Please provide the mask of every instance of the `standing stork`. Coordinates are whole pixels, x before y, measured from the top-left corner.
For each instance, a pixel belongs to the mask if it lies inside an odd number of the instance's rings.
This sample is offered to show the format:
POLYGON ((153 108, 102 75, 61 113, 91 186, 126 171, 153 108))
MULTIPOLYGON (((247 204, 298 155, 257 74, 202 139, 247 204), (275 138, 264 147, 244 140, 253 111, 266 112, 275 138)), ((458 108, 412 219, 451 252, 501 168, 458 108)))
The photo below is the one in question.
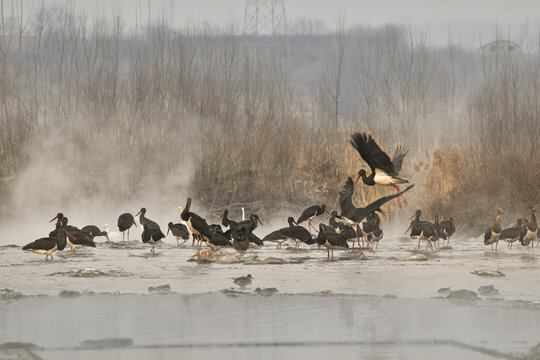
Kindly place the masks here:
POLYGON ((538 234, 538 230, 537 221, 535 213, 536 212, 534 208, 531 208, 530 220, 525 222, 525 226, 522 226, 520 236, 520 242, 523 246, 527 246, 529 251, 529 245, 530 245, 534 255, 534 242, 536 239, 538 234))
POLYGON ((329 213, 325 204, 320 205, 322 206, 316 205, 311 206, 304 210, 296 222, 298 224, 302 223, 304 221, 309 220, 308 224, 308 228, 311 235, 311 228, 312 228, 317 232, 316 228, 311 224, 311 221, 316 217, 323 214, 324 212, 329 213))
POLYGON ((188 197, 186 203, 185 207, 181 214, 181 219, 186 222, 188 227, 195 236, 197 240, 197 256, 200 252, 201 243, 204 241, 212 240, 212 233, 205 219, 194 213, 190 211, 192 199, 188 197))
POLYGON ((484 240, 484 244, 487 245, 491 245, 492 250, 493 252, 493 244, 495 243, 496 244, 495 249, 496 252, 497 250, 498 242, 500 238, 502 230, 501 225, 501 217, 504 212, 500 207, 497 211, 497 214, 495 222, 493 226, 488 228, 485 232, 484 240))
POLYGON ((119 216, 117 223, 117 227, 118 226, 120 232, 122 232, 122 242, 124 242, 124 238, 125 232, 127 229, 127 233, 128 243, 129 241, 129 230, 133 225, 137 226, 134 217, 131 213, 124 213, 119 216))
MULTIPOLYGON (((361 177, 365 185, 373 186, 376 184, 389 186, 393 186, 399 193, 401 190, 397 184, 409 183, 409 181, 398 176, 402 166, 403 159, 408 154, 408 149, 398 145, 392 160, 389 157, 378 145, 375 141, 372 136, 364 133, 354 133, 351 137, 351 144, 359 153, 362 158, 369 166, 372 172, 368 177, 364 169, 359 170, 354 186, 355 186, 361 177)), ((406 197, 402 196, 405 205, 407 205, 406 197)), ((398 204, 401 208, 401 203, 398 196, 398 204)))

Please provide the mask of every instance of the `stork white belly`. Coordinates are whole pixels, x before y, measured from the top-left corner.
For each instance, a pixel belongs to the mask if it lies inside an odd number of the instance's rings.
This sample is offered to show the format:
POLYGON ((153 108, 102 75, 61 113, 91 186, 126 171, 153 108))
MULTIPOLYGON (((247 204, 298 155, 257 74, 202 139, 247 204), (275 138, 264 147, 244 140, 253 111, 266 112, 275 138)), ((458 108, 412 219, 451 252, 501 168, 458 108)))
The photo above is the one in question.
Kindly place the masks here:
POLYGON ((385 172, 379 169, 376 169, 375 172, 374 180, 376 184, 385 185, 390 185, 394 184, 398 182, 398 180, 394 178, 385 172))

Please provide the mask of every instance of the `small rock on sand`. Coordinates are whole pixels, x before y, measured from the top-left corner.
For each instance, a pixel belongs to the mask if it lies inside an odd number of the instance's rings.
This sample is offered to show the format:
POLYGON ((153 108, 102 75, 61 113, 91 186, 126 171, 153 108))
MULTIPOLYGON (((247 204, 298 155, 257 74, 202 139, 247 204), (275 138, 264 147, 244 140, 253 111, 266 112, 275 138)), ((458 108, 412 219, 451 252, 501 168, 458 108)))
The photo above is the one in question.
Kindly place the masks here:
POLYGON ((269 257, 264 259, 263 259, 261 263, 264 264, 278 264, 280 265, 285 263, 286 262, 282 259, 277 258, 273 257, 269 257))
POLYGON ((418 255, 414 255, 409 257, 404 261, 427 261, 428 259, 428 257, 426 255, 422 254, 416 254, 418 255))
POLYGON ((482 269, 480 270, 475 270, 470 274, 474 274, 479 276, 494 277, 503 277, 506 275, 505 274, 498 270, 482 269))
POLYGON ((71 298, 80 297, 81 295, 82 294, 78 291, 68 290, 61 290, 59 294, 60 297, 71 298))
POLYGON ((450 291, 450 292, 447 297, 447 298, 451 299, 472 300, 476 300, 478 299, 478 295, 473 291, 464 289, 459 289, 461 290, 450 291))
POLYGON ((493 286, 495 285, 486 285, 484 286, 480 286, 477 290, 478 294, 482 295, 483 296, 492 296, 498 294, 498 290, 493 286))
POLYGON ((166 285, 154 286, 156 287, 150 286, 148 289, 149 292, 166 293, 170 291, 171 289, 170 285, 168 284, 164 284, 166 285))
POLYGON ((451 293, 451 288, 449 287, 445 288, 441 288, 437 290, 437 293, 442 295, 447 296, 451 293))

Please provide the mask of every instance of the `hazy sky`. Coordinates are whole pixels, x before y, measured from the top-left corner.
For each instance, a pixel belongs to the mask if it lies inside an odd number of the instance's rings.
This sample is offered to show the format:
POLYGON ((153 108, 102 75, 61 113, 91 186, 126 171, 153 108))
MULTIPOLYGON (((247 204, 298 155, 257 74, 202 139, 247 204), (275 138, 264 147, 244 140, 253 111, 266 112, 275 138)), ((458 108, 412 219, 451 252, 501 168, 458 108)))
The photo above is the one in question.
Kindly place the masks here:
MULTIPOLYGON (((375 25, 391 22, 426 23, 479 22, 520 23, 526 21, 537 22, 540 18, 540 0, 534 0, 415 0, 284 0, 289 22, 302 17, 317 18, 327 22, 330 28, 339 14, 344 13, 350 23, 359 23, 375 25)), ((234 21, 238 26, 242 24, 245 4, 245 0, 40 0, 23 0, 27 8, 38 7, 41 3, 48 4, 66 5, 92 13, 98 10, 105 13, 118 12, 123 14, 128 25, 134 25, 137 17, 148 20, 148 6, 152 17, 169 12, 170 4, 174 2, 174 26, 181 26, 189 19, 193 21, 207 21, 220 25, 234 21)))

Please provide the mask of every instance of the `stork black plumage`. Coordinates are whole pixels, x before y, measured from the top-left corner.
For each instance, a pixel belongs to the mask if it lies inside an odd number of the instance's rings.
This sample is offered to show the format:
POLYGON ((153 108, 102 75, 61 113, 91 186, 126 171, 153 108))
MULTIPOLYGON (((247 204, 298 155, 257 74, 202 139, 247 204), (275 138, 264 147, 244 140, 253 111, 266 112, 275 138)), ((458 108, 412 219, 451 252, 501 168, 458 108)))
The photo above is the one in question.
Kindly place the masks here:
POLYGON ((507 245, 508 249, 511 249, 514 242, 520 239, 521 233, 521 228, 524 226, 522 217, 521 219, 520 217, 515 224, 511 227, 503 229, 500 236, 499 240, 507 241, 507 245))
POLYGON ((140 214, 139 220, 140 224, 144 227, 145 226, 150 229, 160 229, 160 226, 155 222, 145 217, 146 212, 146 208, 143 207, 135 216, 139 216, 140 214))
POLYGON ((143 243, 148 243, 152 245, 150 252, 154 253, 155 251, 155 246, 158 241, 164 238, 165 238, 165 236, 159 228, 150 227, 147 225, 143 225, 143 232, 141 236, 142 238, 143 243))
POLYGON ((433 249, 432 241, 436 241, 438 239, 438 235, 435 226, 431 222, 425 221, 420 220, 421 212, 419 208, 415 213, 411 219, 413 219, 410 224, 405 233, 411 230, 410 237, 412 239, 418 239, 418 248, 420 248, 420 241, 425 239, 426 243, 426 247, 433 249))
POLYGON ((182 244, 184 244, 189 238, 189 232, 187 226, 183 224, 179 223, 174 224, 170 221, 168 224, 167 236, 169 232, 172 232, 173 236, 175 236, 175 237, 177 241, 177 245, 180 246, 179 242, 180 238, 184 240, 182 244))
POLYGON ((316 205, 314 205, 309 207, 304 210, 296 222, 298 224, 299 224, 309 219, 308 224, 308 228, 311 235, 311 228, 312 228, 317 232, 316 228, 311 224, 311 221, 316 217, 323 214, 324 212, 328 212, 325 204, 320 205, 322 206, 316 205))
POLYGON ((197 256, 200 252, 201 243, 204 241, 211 240, 213 235, 205 219, 204 219, 195 213, 189 211, 190 210, 192 199, 188 197, 186 203, 185 207, 181 214, 181 219, 186 222, 188 227, 195 236, 197 240, 197 256))
POLYGON ((110 241, 107 231, 103 231, 99 229, 100 228, 94 225, 88 225, 84 227, 80 230, 90 235, 93 240, 95 237, 104 236, 107 238, 107 241, 110 241))
MULTIPOLYGON (((409 181, 398 176, 401 169, 403 160, 408 153, 408 149, 398 145, 392 160, 379 146, 375 141, 372 136, 364 133, 355 133, 351 135, 351 144, 357 151, 370 168, 372 173, 368 176, 365 170, 361 169, 358 173, 355 185, 361 177, 365 185, 373 186, 376 184, 389 186, 393 186, 399 193, 401 188, 396 184, 408 183, 409 181)), ((407 205, 407 199, 403 196, 404 203, 407 205)), ((398 204, 401 208, 401 203, 398 197, 398 204)))
POLYGON ((442 232, 443 232, 447 239, 447 244, 445 245, 449 246, 451 236, 455 235, 456 230, 453 218, 451 216, 449 220, 445 220, 440 223, 440 228, 442 232))
POLYGON ((537 221, 535 213, 536 212, 534 208, 531 208, 530 220, 526 222, 525 226, 522 226, 519 240, 522 245, 528 247, 529 252, 531 247, 534 254, 534 242, 538 235, 538 230, 537 221))
MULTIPOLYGON (((410 185, 404 190, 396 194, 383 197, 373 202, 362 208, 354 206, 352 202, 352 196, 354 192, 354 187, 352 178, 350 176, 340 194, 339 202, 341 210, 341 215, 337 218, 337 221, 349 226, 352 226, 355 230, 357 232, 357 226, 371 213, 380 209, 381 206, 393 199, 400 196, 414 187, 414 184, 410 185)), ((357 234, 357 240, 359 245, 359 239, 357 234)))
POLYGON ((503 213, 504 213, 502 209, 498 209, 497 212, 496 219, 494 225, 486 229, 484 236, 484 244, 487 245, 491 245, 492 250, 493 252, 493 244, 495 243, 496 244, 495 249, 496 252, 497 250, 498 242, 500 238, 502 230, 501 225, 501 217, 503 213))
POLYGON ((38 239, 30 243, 23 246, 22 250, 27 251, 31 251, 41 255, 45 254, 46 256, 45 260, 47 261, 49 256, 54 261, 53 254, 56 250, 61 251, 65 248, 66 244, 66 233, 65 226, 67 222, 60 222, 57 230, 53 230, 53 236, 46 237, 38 239))
POLYGON ((122 213, 118 218, 117 225, 119 229, 120 232, 122 232, 122 242, 124 242, 124 239, 125 231, 127 231, 128 243, 129 241, 129 232, 130 228, 134 225, 137 226, 134 217, 131 213, 122 213))
POLYGON ((334 232, 330 232, 326 231, 326 225, 321 223, 319 226, 319 232, 317 238, 317 243, 327 248, 328 257, 327 258, 328 260, 333 259, 333 251, 337 249, 348 249, 349 247, 346 238, 340 234, 334 232))

